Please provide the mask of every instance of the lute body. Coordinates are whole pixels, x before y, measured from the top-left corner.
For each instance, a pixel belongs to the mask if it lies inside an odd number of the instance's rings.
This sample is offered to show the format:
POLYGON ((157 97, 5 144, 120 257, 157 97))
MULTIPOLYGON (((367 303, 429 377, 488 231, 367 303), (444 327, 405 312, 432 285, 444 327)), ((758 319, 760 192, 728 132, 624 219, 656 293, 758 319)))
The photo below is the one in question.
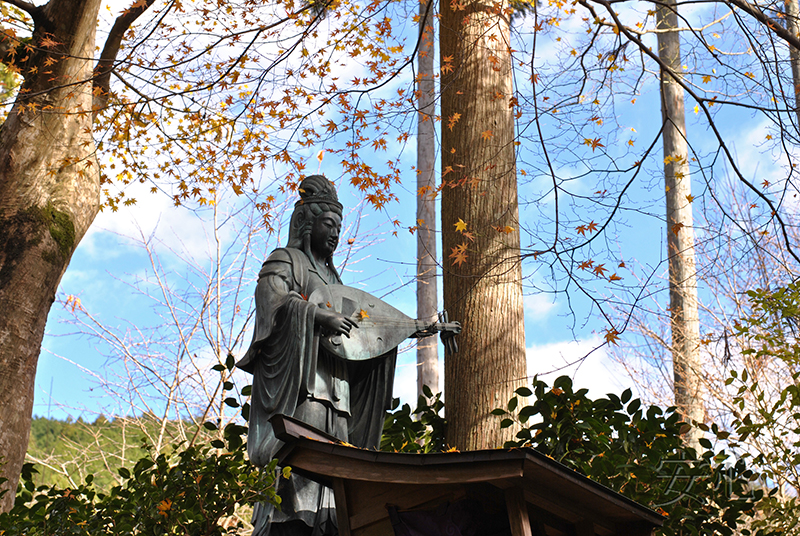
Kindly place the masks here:
POLYGON ((342 285, 329 285, 316 289, 307 300, 323 309, 334 310, 354 319, 360 327, 350 330, 350 337, 321 333, 320 344, 329 352, 343 359, 355 361, 362 361, 378 357, 395 348, 407 338, 429 336, 441 331, 447 352, 457 351, 453 336, 461 331, 459 322, 427 323, 410 318, 392 306, 366 292, 359 289, 342 285))

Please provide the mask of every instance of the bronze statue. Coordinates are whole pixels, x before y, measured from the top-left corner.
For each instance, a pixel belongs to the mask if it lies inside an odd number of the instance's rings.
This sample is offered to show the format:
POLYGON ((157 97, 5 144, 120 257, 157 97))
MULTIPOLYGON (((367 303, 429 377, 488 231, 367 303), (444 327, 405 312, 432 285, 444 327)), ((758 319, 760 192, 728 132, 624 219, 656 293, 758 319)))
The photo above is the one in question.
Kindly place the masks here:
MULTIPOLYGON (((332 260, 341 229, 342 209, 333 186, 324 176, 316 175, 304 178, 299 189, 300 197, 292 216, 287 247, 273 251, 260 270, 256 296, 256 322, 253 340, 247 353, 237 366, 253 375, 248 452, 251 462, 257 465, 268 465, 280 446, 268 421, 275 414, 290 415, 357 447, 378 448, 386 409, 390 407, 396 357, 396 347, 368 361, 345 361, 320 348, 319 337, 321 333, 345 336, 358 327, 358 322, 350 317, 329 309, 321 309, 307 298, 323 286, 343 284, 332 260)), ((262 504, 254 511, 254 536, 275 536, 283 534, 336 534, 335 508, 332 489, 294 474, 290 479, 281 481, 281 510, 262 504)))
MULTIPOLYGON (((378 448, 386 410, 390 407, 398 342, 410 336, 424 336, 449 327, 454 334, 461 328, 456 324, 424 326, 377 299, 357 289, 343 286, 332 259, 341 231, 342 210, 334 186, 322 175, 311 175, 302 181, 299 188, 300 199, 296 204, 291 220, 287 247, 274 250, 261 267, 255 296, 256 314, 253 342, 238 367, 254 375, 248 438, 248 453, 252 463, 262 466, 269 463, 280 447, 268 419, 277 414, 292 416, 324 432, 358 447, 378 448)), ((253 514, 254 536, 307 535, 317 536, 337 533, 333 490, 297 475, 280 483, 281 508, 277 509, 268 504, 258 504, 253 514)), ((455 346, 451 336, 446 346, 455 346)))

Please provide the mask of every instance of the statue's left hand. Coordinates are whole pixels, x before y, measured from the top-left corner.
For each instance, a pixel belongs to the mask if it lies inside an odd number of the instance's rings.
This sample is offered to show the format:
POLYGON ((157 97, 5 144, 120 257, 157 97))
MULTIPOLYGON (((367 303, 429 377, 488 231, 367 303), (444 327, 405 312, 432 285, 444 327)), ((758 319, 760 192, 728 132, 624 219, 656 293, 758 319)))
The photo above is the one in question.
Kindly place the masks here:
POLYGON ((315 323, 321 327, 330 335, 343 335, 349 337, 351 329, 359 327, 358 323, 352 318, 332 310, 323 309, 317 308, 315 315, 315 323))

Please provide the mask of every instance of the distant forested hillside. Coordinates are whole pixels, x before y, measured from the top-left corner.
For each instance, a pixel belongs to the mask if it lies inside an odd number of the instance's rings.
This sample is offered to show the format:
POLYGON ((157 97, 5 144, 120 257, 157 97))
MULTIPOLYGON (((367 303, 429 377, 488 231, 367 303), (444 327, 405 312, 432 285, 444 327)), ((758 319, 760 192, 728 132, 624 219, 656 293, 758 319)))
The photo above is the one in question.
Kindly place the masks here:
POLYGON ((114 418, 110 420, 100 415, 92 424, 81 419, 62 421, 39 417, 33 418, 27 457, 27 461, 35 463, 40 473, 37 483, 69 487, 85 480, 87 474, 94 474, 94 485, 102 491, 119 482, 118 469, 122 467, 132 467, 135 462, 147 453, 142 444, 154 445, 158 450, 168 449, 177 442, 191 439, 197 429, 191 422, 165 422, 146 416, 134 419, 126 418, 114 418))

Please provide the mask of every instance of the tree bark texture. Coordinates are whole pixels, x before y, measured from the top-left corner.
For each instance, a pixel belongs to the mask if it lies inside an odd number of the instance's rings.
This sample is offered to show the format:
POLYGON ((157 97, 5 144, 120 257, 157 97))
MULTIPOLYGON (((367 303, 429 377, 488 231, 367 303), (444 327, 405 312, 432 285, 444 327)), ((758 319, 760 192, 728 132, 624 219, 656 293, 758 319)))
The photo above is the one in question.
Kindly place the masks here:
MULTIPOLYGON (((661 89, 664 151, 665 163, 666 219, 669 277, 669 287, 675 403, 685 422, 703 422, 704 416, 701 383, 702 368, 699 352, 699 323, 690 172, 685 120, 684 91, 677 80, 682 70, 678 31, 658 33, 659 57, 667 68, 661 69, 661 89)), ((657 14, 657 28, 664 30, 678 28, 677 5, 673 0, 660 5, 657 14)), ((689 446, 699 448, 700 430, 693 426, 684 439, 689 446)))
POLYGON ((450 446, 463 450, 500 447, 510 436, 510 429, 500 430, 498 418, 489 414, 495 408, 505 406, 516 388, 526 383, 526 364, 520 257, 520 246, 514 136, 512 69, 509 42, 509 11, 507 1, 447 0, 440 5, 440 32, 442 164, 442 231, 444 266, 443 283, 444 305, 452 319, 464 324, 458 340, 460 352, 445 357, 445 392, 448 424, 447 441, 450 446), (458 257, 459 250, 466 255, 466 260, 458 257))
MULTIPOLYGON (((796 128, 800 129, 800 50, 791 44, 789 44, 790 60, 792 75, 793 87, 793 91, 795 98, 795 110, 797 121, 796 128)), ((800 6, 797 0, 785 0, 785 10, 787 31, 792 35, 800 38, 800 6)))
POLYGON ((13 504, 14 494, 28 443, 34 393, 34 379, 47 316, 60 280, 76 247, 99 210, 99 171, 92 134, 92 58, 95 53, 95 30, 101 0, 51 0, 47 5, 32 10, 35 26, 30 48, 16 55, 15 61, 24 79, 18 98, 0 131, 0 454, 5 459, 0 474, 10 480, 2 488, 11 490, 0 501, 0 509, 7 510, 13 504))
MULTIPOLYGON (((417 149, 417 318, 432 321, 437 320, 437 245, 435 204, 436 182, 434 173, 435 165, 435 85, 433 65, 434 45, 433 6, 431 1, 420 3, 421 41, 418 56, 418 70, 417 99, 419 111, 418 116, 417 149)), ((438 337, 427 337, 419 340, 417 348, 417 375, 418 395, 423 396, 423 388, 426 384, 434 394, 439 391, 438 348, 438 337)))

